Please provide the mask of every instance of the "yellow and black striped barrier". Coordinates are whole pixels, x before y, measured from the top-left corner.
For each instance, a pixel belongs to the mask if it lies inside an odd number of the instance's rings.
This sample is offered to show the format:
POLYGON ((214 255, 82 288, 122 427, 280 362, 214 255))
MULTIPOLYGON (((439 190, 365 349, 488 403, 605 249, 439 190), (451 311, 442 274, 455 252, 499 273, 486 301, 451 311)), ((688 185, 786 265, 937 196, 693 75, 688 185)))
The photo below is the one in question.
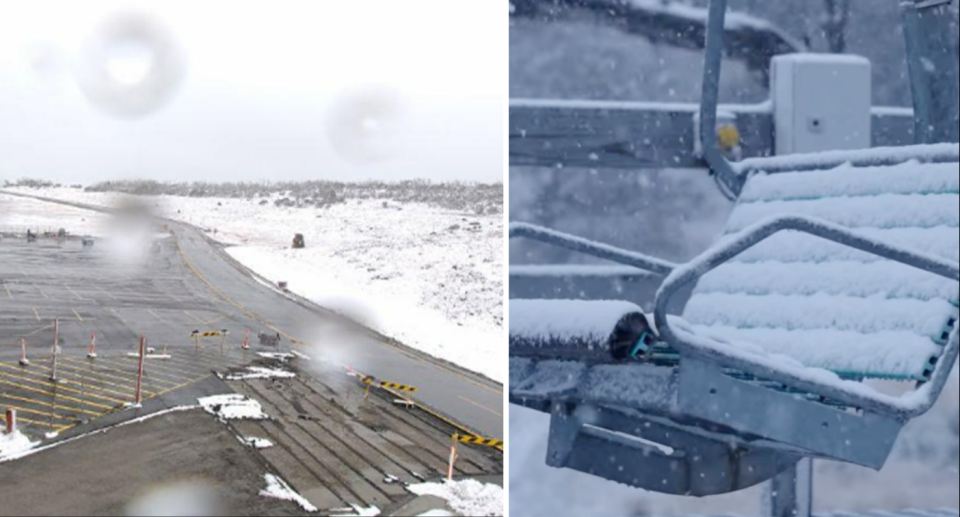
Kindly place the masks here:
POLYGON ((492 439, 474 436, 467 436, 456 434, 453 437, 454 441, 465 444, 477 445, 494 448, 504 448, 504 443, 502 440, 492 439))
POLYGON ((203 332, 195 331, 191 333, 191 337, 197 338, 198 337, 206 338, 211 337, 221 337, 225 335, 225 333, 221 331, 209 331, 203 332))
POLYGON ((403 392, 411 393, 415 393, 419 390, 417 387, 403 384, 384 381, 379 381, 372 377, 363 377, 363 383, 369 385, 375 385, 381 388, 390 389, 403 392))

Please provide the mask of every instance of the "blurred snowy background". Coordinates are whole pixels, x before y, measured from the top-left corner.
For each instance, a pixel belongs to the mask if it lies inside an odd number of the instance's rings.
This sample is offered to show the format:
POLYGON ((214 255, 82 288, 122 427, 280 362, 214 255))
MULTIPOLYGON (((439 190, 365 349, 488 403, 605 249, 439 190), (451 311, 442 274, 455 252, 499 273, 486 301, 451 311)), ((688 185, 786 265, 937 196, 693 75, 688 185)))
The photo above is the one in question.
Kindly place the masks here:
MULTIPOLYGON (((537 224, 676 261, 688 260, 707 248, 717 236, 732 206, 703 171, 630 171, 515 168, 510 169, 510 220, 537 224)), ((512 98, 587 99, 677 102, 698 102, 700 89, 701 52, 658 46, 587 18, 555 24, 516 18, 511 24, 510 89, 512 98)), ((511 510, 527 517, 597 515, 652 516, 737 514, 752 517, 760 514, 760 489, 700 500, 650 494, 570 471, 545 467, 547 416, 511 406, 511 510)), ((949 391, 934 412, 910 424, 902 436, 895 455, 881 473, 829 463, 817 464, 816 511, 958 507, 958 402, 956 373, 949 391)), ((829 25, 829 9, 843 7, 844 0, 730 0, 730 8, 769 20, 817 51, 843 50, 872 59, 874 72, 873 105, 910 106, 910 101, 898 1, 849 0, 849 16, 844 30, 829 25)), ((767 99, 766 87, 741 63, 727 62, 722 80, 721 102, 752 103, 767 99)), ((591 263, 591 259, 518 239, 510 244, 510 264, 591 263)))

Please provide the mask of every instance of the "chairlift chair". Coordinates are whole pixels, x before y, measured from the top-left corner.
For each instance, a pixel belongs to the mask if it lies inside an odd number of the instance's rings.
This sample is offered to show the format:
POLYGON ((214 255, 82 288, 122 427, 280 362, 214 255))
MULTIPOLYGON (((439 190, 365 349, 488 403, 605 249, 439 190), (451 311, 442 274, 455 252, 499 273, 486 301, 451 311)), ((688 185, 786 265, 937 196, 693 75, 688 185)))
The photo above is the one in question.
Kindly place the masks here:
MULTIPOLYGON (((665 276, 651 317, 632 303, 611 301, 511 300, 510 402, 551 414, 547 463, 653 491, 681 495, 706 496, 736 491, 764 482, 793 467, 801 458, 826 458, 878 469, 884 465, 904 424, 928 411, 942 392, 958 356, 960 276, 960 145, 944 144, 753 159, 735 165, 707 152, 707 162, 739 199, 718 244, 688 264, 679 265, 529 225, 510 225, 511 238, 532 238, 665 276), (863 382, 878 379, 913 383, 915 389, 902 397, 882 394, 863 382), (680 318, 667 313, 674 296, 687 284, 697 285, 680 318)), ((702 131, 709 146, 713 130, 725 1, 711 0, 702 131)), ((947 124, 958 103, 954 95, 952 112, 938 114, 930 109, 944 99, 917 100, 917 119, 934 123, 934 131, 917 131, 919 142, 957 142, 947 124)), ((908 24, 908 38, 921 38, 908 24)), ((914 85, 923 98, 924 84, 914 85)))

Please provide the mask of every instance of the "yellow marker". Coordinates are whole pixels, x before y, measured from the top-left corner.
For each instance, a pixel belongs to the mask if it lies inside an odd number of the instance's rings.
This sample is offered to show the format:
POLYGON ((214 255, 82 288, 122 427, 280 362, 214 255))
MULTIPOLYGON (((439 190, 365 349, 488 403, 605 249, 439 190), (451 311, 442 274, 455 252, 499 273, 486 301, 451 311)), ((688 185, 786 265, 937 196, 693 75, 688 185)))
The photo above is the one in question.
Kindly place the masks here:
POLYGON ((492 439, 474 436, 463 436, 456 434, 453 437, 455 441, 460 443, 478 445, 495 448, 501 448, 505 445, 502 440, 492 439))
POLYGON ((723 151, 728 151, 740 145, 741 136, 736 126, 729 124, 721 125, 717 130, 718 144, 723 151))
POLYGON ((189 335, 194 338, 199 337, 219 337, 223 335, 223 333, 219 331, 210 331, 206 332, 194 332, 189 335))
POLYGON ((379 382, 374 378, 369 376, 362 379, 362 383, 369 385, 376 383, 380 388, 392 389, 398 391, 413 393, 418 391, 417 387, 397 383, 387 382, 379 382))

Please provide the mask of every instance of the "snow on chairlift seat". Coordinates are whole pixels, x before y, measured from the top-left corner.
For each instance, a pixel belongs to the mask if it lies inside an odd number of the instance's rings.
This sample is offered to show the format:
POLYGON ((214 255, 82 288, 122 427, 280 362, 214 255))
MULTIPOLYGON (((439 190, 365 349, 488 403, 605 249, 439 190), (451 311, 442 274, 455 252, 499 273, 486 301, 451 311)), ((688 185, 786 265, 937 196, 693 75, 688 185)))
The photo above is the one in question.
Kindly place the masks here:
MULTIPOLYGON (((958 321, 959 282, 799 232, 782 232, 705 275, 697 285, 682 317, 696 334, 755 344, 771 354, 788 356, 808 367, 827 369, 846 377, 926 381, 958 321)), ((960 177, 957 163, 928 163, 908 162, 897 166, 856 168, 848 165, 829 170, 794 173, 758 174, 749 180, 724 232, 731 236, 758 222, 781 215, 807 215, 845 226, 878 240, 957 262, 960 251, 960 177)))

